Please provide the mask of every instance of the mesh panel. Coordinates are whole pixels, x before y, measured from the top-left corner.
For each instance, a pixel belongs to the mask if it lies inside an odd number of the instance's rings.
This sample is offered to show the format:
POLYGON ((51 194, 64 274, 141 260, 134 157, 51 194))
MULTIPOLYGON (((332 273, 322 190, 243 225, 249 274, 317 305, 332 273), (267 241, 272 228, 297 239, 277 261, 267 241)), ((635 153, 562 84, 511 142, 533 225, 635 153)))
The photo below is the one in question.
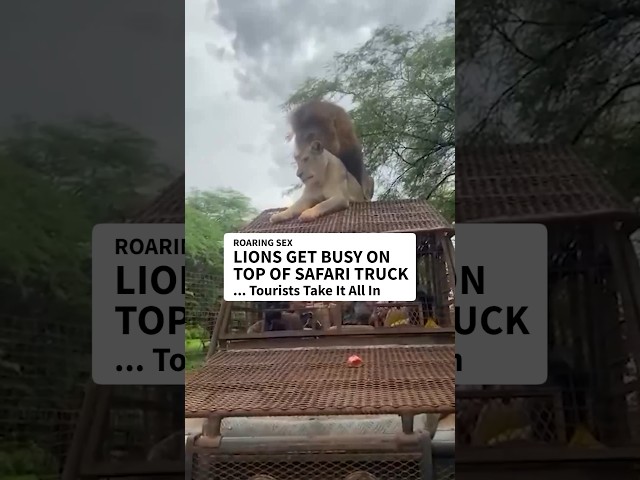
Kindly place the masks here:
MULTIPOLYGON (((184 390, 181 385, 161 386, 122 385, 113 387, 110 396, 108 417, 105 430, 101 439, 98 458, 92 460, 105 462, 118 472, 120 464, 125 470, 127 462, 146 461, 151 453, 163 459, 171 459, 176 456, 182 458, 184 451, 174 444, 161 451, 168 438, 177 431, 181 431, 183 424, 183 412, 181 407, 184 390)), ((184 174, 177 178, 151 202, 130 220, 135 223, 184 223, 184 174)))
POLYGON ((361 347, 356 350, 363 362, 359 368, 349 368, 346 359, 356 351, 352 349, 291 349, 220 351, 213 355, 202 368, 189 377, 186 386, 185 412, 187 416, 207 416, 208 412, 216 412, 222 415, 256 414, 261 415, 302 415, 318 413, 337 414, 397 413, 401 411, 420 413, 453 412, 455 407, 454 385, 455 381, 454 346, 441 346, 381 347, 377 348, 361 347))
POLYGON ((90 319, 86 318, 79 322, 76 318, 66 321, 61 320, 53 321, 44 314, 42 318, 21 318, 10 316, 0 316, 0 451, 15 459, 22 456, 31 460, 34 470, 42 474, 57 474, 63 465, 67 449, 73 435, 84 392, 84 383, 89 374, 90 360, 90 319))
POLYGON ((566 439, 564 413, 561 408, 559 392, 520 392, 512 391, 484 391, 481 399, 472 393, 456 392, 456 444, 462 446, 485 446, 516 442, 552 444, 560 443, 566 439), (498 425, 502 420, 509 425, 498 425))
POLYGON ((572 219, 583 217, 608 216, 619 218, 634 218, 637 222, 637 215, 629 209, 621 198, 592 166, 570 149, 538 145, 511 145, 491 148, 459 148, 456 152, 456 221, 461 222, 480 220, 484 222, 505 220, 512 221, 572 219))
POLYGON ((185 311, 186 319, 185 340, 186 370, 190 371, 200 366, 204 361, 213 329, 216 323, 223 291, 222 275, 196 271, 187 270, 185 281, 185 311))
MULTIPOLYGON (((182 386, 115 386, 111 394, 109 411, 105 430, 97 453, 99 461, 144 461, 155 447, 165 440, 183 424, 183 411, 179 408, 184 394, 182 386)), ((169 448, 161 452, 162 459, 172 459, 181 454, 179 438, 177 442, 169 442, 169 448)))
MULTIPOLYGON (((274 455, 267 458, 258 456, 228 457, 222 458, 198 452, 193 458, 192 480, 352 480, 420 480, 427 477, 421 474, 421 465, 419 455, 391 455, 363 456, 360 460, 357 455, 325 455, 304 455, 280 456, 274 455)), ((455 465, 453 460, 435 460, 435 480, 455 480, 455 465)))
MULTIPOLYGON (((48 314, 43 315, 44 320, 31 322, 21 319, 18 333, 1 331, 0 338, 11 338, 16 350, 24 359, 25 371, 34 371, 34 377, 25 376, 25 381, 39 389, 28 394, 38 398, 39 404, 32 407, 25 397, 14 391, 13 396, 0 402, 9 409, 0 413, 0 432, 11 431, 23 434, 12 425, 19 416, 14 412, 20 407, 31 415, 30 429, 23 432, 32 440, 39 439, 41 430, 51 428, 54 432, 46 444, 47 450, 60 451, 61 467, 74 434, 84 431, 78 420, 86 385, 91 377, 91 319, 89 311, 80 315, 81 321, 72 324, 69 320, 61 321, 48 314), (49 421, 40 423, 38 412, 48 412, 49 421), (56 374, 48 375, 49 369, 54 369, 56 374), (67 413, 63 418, 58 414, 63 411, 67 413), (54 427, 48 424, 58 420, 54 427)), ((145 460, 152 449, 183 426, 182 399, 185 391, 182 386, 119 386, 112 389, 98 387, 97 395, 101 398, 109 391, 109 411, 104 434, 100 436, 98 458, 91 458, 86 448, 88 436, 79 436, 83 460, 92 469, 95 461, 104 460, 109 471, 127 470, 127 462, 145 460)), ((184 223, 184 177, 179 177, 173 183, 132 221, 140 223, 184 223)), ((93 434, 102 420, 96 415, 88 418, 89 435, 93 434)), ((85 475, 84 468, 69 462, 66 466, 71 469, 79 468, 81 477, 85 475)), ((180 456, 185 451, 176 446, 171 452, 180 456)), ((1 329, 7 328, 8 324, 0 319, 1 329)), ((96 404, 85 404, 92 410, 98 409, 96 404)), ((72 319, 79 315, 67 315, 72 319)), ((4 377, 0 385, 5 386, 4 377)))
POLYGON ((640 445, 640 422, 638 368, 640 358, 628 333, 629 321, 636 321, 632 312, 625 312, 617 276, 605 242, 597 240, 594 230, 585 226, 576 226, 569 228, 549 227, 549 376, 545 386, 458 391, 456 409, 458 446, 497 444, 513 440, 522 445, 565 445, 582 442, 583 446, 599 443, 610 447, 640 445))

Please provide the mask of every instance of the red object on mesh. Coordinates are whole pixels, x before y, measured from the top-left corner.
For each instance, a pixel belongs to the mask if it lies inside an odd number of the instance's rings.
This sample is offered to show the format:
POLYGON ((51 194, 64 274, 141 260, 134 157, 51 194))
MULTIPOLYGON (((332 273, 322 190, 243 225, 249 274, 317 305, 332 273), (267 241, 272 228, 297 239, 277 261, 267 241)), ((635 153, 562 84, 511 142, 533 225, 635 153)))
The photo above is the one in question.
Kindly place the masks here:
POLYGON ((358 367, 362 365, 362 359, 357 355, 351 355, 348 359, 348 364, 349 366, 358 367))

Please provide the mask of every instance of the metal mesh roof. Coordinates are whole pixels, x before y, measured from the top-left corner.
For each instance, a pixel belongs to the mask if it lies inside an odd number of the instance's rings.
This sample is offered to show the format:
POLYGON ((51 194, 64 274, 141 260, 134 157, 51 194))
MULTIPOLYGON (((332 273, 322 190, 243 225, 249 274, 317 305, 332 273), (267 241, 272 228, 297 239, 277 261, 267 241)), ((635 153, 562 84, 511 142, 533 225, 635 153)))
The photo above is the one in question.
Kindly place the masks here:
POLYGON ((456 222, 484 221, 549 221, 557 219, 569 219, 607 217, 622 220, 637 217, 622 198, 590 163, 576 153, 572 148, 547 145, 507 145, 495 147, 459 147, 456 152, 456 222))
POLYGON ((275 213, 284 209, 269 209, 264 211, 239 231, 243 233, 360 233, 405 232, 453 231, 453 227, 425 200, 386 200, 353 204, 346 210, 331 214, 310 222, 304 222, 297 220, 276 224, 270 223, 269 218, 275 213))
POLYGON ((184 174, 175 180, 167 187, 151 202, 135 215, 132 221, 138 223, 184 223, 185 201, 185 189, 184 185, 185 179, 184 174))
POLYGON ((397 413, 452 413, 455 408, 455 346, 434 346, 355 347, 348 349, 305 348, 289 349, 219 351, 207 360, 205 365, 186 379, 185 412, 186 417, 202 417, 214 412, 224 416, 252 416, 397 413), (354 353, 364 361, 360 367, 355 368, 347 366, 347 358, 354 353))

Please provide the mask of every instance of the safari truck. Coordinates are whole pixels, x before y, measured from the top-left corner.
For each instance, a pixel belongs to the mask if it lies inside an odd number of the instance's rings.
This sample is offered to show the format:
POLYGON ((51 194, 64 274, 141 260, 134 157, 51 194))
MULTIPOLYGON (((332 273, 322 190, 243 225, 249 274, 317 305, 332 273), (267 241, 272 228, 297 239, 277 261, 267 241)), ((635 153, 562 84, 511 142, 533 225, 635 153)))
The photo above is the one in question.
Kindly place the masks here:
POLYGON ((640 227, 640 218, 594 167, 573 148, 560 145, 470 145, 456 149, 456 221, 467 223, 541 223, 547 227, 548 275, 548 379, 543 385, 459 386, 456 397, 456 471, 466 479, 595 479, 636 480, 640 478, 640 268, 628 235, 640 227))
POLYGON ((247 302, 222 302, 212 335, 208 356, 201 368, 187 376, 185 397, 186 435, 186 478, 197 480, 282 480, 305 479, 342 480, 446 480, 455 479, 455 369, 453 316, 454 254, 451 240, 455 230, 424 200, 400 200, 356 204, 344 211, 307 223, 295 221, 274 225, 268 221, 275 210, 266 210, 240 231, 246 233, 329 233, 416 232, 417 297, 415 302, 377 305, 368 320, 343 304, 258 305, 247 302), (265 331, 259 326, 268 315, 294 318, 287 329, 265 331), (349 368, 348 361, 357 355, 359 368, 349 368), (329 316, 330 322, 316 321, 329 316))

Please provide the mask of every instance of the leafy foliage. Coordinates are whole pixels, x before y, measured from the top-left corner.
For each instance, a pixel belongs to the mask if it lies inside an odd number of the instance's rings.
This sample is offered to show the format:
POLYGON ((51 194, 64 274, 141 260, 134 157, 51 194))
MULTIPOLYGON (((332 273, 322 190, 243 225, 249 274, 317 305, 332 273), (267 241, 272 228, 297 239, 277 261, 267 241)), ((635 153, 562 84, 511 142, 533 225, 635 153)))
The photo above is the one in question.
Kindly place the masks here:
POLYGON ((346 97, 354 103, 351 114, 363 143, 367 166, 376 179, 376 190, 379 197, 431 198, 451 220, 455 211, 451 180, 455 173, 454 149, 455 135, 455 113, 454 90, 455 86, 453 21, 449 20, 442 25, 432 26, 416 32, 405 32, 391 26, 376 30, 369 41, 352 51, 336 55, 333 65, 325 78, 309 78, 287 101, 284 107, 289 108, 309 99, 324 98, 339 101, 346 97))
POLYGON ((251 205, 250 199, 244 195, 231 189, 221 189, 214 191, 206 191, 194 190, 187 196, 185 204, 185 219, 187 258, 192 263, 205 265, 222 270, 222 245, 224 233, 236 231, 246 222, 249 217, 257 213, 251 205))
POLYGON ((12 406, 18 409, 16 416, 4 416, 0 440, 15 442, 15 452, 0 459, 0 470, 4 473, 24 474, 56 471, 49 454, 59 455, 61 443, 52 443, 63 427, 57 424, 64 419, 48 412, 68 411, 78 407, 90 367, 91 234, 94 223, 121 221, 136 209, 167 180, 167 168, 156 166, 152 143, 129 128, 108 120, 85 119, 67 124, 43 124, 23 120, 16 123, 0 140, 0 213, 4 221, 0 242, 0 295, 2 302, 0 345, 0 395, 10 412, 12 406), (49 451, 43 452, 36 447, 23 447, 25 440, 32 441, 49 451), (144 182, 151 187, 149 191, 139 191, 136 186, 144 182), (24 423, 30 412, 37 421, 24 423), (30 468, 23 462, 30 458, 30 468))
POLYGON ((0 237, 0 262, 3 274, 0 278, 3 288, 14 293, 6 299, 18 297, 25 299, 34 296, 53 296, 68 302, 77 297, 79 293, 89 294, 85 268, 87 260, 90 256, 89 245, 92 224, 86 211, 69 193, 57 189, 36 173, 3 156, 0 160, 0 215, 4 221, 3 233, 0 237))
POLYGON ((8 133, 0 142, 0 151, 6 157, 46 179, 55 188, 70 195, 87 209, 95 222, 120 220, 125 218, 152 194, 157 187, 167 182, 170 173, 166 167, 156 162, 153 142, 129 127, 105 118, 87 118, 73 121, 67 124, 40 124, 32 121, 22 120, 16 122, 8 133), (141 185, 150 187, 149 191, 139 191, 141 185))
MULTIPOLYGON (((0 142, 0 194, 3 200, 0 210, 5 221, 4 231, 0 239, 1 283, 7 298, 16 304, 16 311, 23 313, 25 308, 33 314, 40 314, 45 311, 53 318, 56 313, 49 302, 54 301, 66 309, 73 305, 86 310, 90 304, 90 243, 92 226, 97 223, 123 220, 151 193, 138 191, 137 186, 144 182, 159 186, 168 179, 168 170, 154 163, 154 144, 130 128, 107 119, 83 119, 64 124, 42 124, 25 120, 17 121, 0 142)), ((11 314, 10 305, 4 304, 4 314, 11 314)))
POLYGON ((458 54, 462 61, 458 64, 460 105, 465 111, 474 113, 468 129, 458 129, 458 136, 465 141, 491 138, 509 141, 553 142, 576 145, 589 152, 601 169, 624 195, 631 199, 640 192, 640 46, 640 9, 631 0, 587 2, 543 0, 536 2, 498 0, 493 2, 464 0, 458 4, 458 54), (481 71, 478 65, 491 65, 490 71, 481 71), (477 90, 482 89, 482 95, 476 95, 477 90))
POLYGON ((0 443, 0 478, 21 480, 32 479, 36 480, 58 470, 59 466, 57 460, 50 454, 32 442, 27 444, 4 443, 0 443))
POLYGON ((186 198, 185 211, 186 264, 190 274, 186 281, 186 306, 188 318, 203 314, 209 311, 222 293, 223 267, 223 239, 225 233, 237 231, 255 212, 248 197, 232 189, 220 189, 213 191, 193 190, 186 198))
POLYGON ((198 264, 216 269, 220 269, 222 262, 222 241, 224 232, 219 225, 214 222, 203 212, 195 207, 187 201, 185 208, 185 226, 186 252, 189 263, 198 264))

